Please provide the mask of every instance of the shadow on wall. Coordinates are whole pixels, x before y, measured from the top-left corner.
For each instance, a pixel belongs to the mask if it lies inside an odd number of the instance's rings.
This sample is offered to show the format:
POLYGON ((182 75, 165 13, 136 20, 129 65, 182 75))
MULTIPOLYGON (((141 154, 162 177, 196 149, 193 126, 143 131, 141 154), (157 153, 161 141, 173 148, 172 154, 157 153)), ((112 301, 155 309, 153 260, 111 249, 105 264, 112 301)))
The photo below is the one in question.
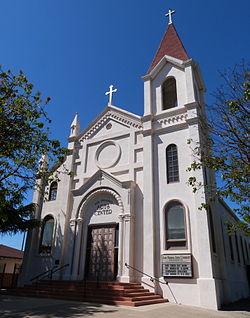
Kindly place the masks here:
MULTIPOLYGON (((63 236, 60 222, 60 218, 57 220, 58 221, 58 225, 56 229, 54 245, 54 248, 52 252, 52 266, 57 266, 59 267, 65 264, 60 264, 60 261, 62 252, 62 248, 63 236)), ((60 271, 59 271, 55 274, 55 278, 59 279, 60 277, 60 271)), ((59 216, 60 217, 60 214, 59 216)))

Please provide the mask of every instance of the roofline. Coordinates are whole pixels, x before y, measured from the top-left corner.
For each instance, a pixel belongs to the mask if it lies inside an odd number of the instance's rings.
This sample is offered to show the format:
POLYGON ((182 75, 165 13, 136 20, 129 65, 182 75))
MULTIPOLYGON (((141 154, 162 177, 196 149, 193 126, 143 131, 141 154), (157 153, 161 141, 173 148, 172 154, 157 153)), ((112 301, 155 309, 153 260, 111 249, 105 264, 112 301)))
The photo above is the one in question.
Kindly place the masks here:
POLYGON ((239 222, 240 220, 238 217, 227 204, 222 198, 218 198, 218 200, 224 207, 235 220, 235 221, 239 222))
POLYGON ((151 72, 141 77, 144 80, 152 79, 155 78, 160 71, 165 65, 165 64, 170 63, 178 67, 183 69, 191 63, 193 63, 195 62, 191 59, 185 61, 175 58, 171 56, 165 55, 159 62, 151 71, 151 72))
POLYGON ((19 257, 7 256, 0 255, 0 259, 23 259, 23 257, 19 257))
POLYGON ((87 131, 101 119, 104 115, 104 114, 110 110, 112 110, 123 114, 130 117, 139 122, 141 122, 141 116, 134 114, 118 107, 113 105, 109 105, 105 107, 103 111, 96 116, 88 125, 88 126, 75 137, 76 140, 81 138, 87 131))
POLYGON ((206 89, 205 84, 201 75, 201 73, 199 65, 193 59, 189 59, 185 61, 166 55, 159 61, 159 62, 151 71, 151 72, 141 77, 144 81, 145 81, 149 79, 154 79, 164 66, 168 63, 170 63, 182 69, 186 69, 184 68, 191 65, 193 68, 197 75, 197 81, 200 89, 202 89, 205 93, 206 89))

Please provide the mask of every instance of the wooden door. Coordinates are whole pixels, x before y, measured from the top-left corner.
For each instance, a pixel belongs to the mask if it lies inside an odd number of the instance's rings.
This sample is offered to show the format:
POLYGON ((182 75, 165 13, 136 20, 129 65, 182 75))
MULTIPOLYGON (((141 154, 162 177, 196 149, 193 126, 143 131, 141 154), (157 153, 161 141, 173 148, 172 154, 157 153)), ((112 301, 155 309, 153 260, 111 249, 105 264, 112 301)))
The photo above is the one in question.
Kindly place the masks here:
POLYGON ((116 264, 115 263, 116 259, 115 254, 115 241, 116 229, 115 225, 105 225, 100 226, 93 226, 89 227, 88 239, 87 254, 87 263, 88 263, 86 268, 87 272, 87 279, 90 280, 111 281, 115 279, 116 264))

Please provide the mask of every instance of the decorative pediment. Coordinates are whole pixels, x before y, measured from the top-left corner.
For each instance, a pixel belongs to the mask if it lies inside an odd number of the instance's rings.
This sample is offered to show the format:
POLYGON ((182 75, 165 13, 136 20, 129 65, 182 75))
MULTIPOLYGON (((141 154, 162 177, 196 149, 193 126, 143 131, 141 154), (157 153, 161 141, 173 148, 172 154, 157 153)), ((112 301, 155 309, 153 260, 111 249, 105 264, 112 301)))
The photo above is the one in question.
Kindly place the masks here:
POLYGON ((120 213, 123 213, 124 208, 130 204, 131 191, 134 192, 135 183, 132 181, 121 182, 111 175, 101 170, 96 171, 89 179, 85 181, 83 185, 78 189, 72 190, 72 193, 75 199, 74 199, 78 206, 76 216, 78 216, 81 209, 82 205, 90 201, 94 197, 100 195, 106 194, 111 195, 114 197, 121 209, 120 213))
POLYGON ((109 122, 107 121, 113 120, 119 123, 124 126, 124 125, 128 127, 132 127, 139 130, 142 129, 142 124, 141 117, 121 109, 114 106, 109 106, 105 108, 105 109, 100 115, 96 117, 94 121, 88 126, 79 134, 78 139, 81 142, 87 139, 89 139, 98 131, 104 126, 109 122))
POLYGON ((73 195, 76 196, 82 195, 86 193, 86 192, 90 192, 93 190, 91 189, 96 189, 106 187, 106 188, 110 187, 119 189, 123 188, 128 190, 131 186, 132 181, 124 182, 122 182, 117 179, 111 175, 100 169, 96 172, 87 180, 84 183, 80 188, 73 190, 72 191, 73 195))

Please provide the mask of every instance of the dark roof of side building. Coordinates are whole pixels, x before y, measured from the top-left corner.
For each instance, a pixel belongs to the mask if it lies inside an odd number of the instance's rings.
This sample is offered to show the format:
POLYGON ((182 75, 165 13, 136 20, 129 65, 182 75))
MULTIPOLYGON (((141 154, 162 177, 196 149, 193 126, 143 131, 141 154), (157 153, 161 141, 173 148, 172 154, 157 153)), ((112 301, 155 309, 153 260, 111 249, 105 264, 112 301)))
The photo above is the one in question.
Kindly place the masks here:
POLYGON ((0 245, 0 257, 9 258, 15 258, 22 259, 23 257, 24 252, 20 250, 14 248, 1 244, 0 245))

